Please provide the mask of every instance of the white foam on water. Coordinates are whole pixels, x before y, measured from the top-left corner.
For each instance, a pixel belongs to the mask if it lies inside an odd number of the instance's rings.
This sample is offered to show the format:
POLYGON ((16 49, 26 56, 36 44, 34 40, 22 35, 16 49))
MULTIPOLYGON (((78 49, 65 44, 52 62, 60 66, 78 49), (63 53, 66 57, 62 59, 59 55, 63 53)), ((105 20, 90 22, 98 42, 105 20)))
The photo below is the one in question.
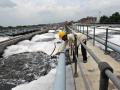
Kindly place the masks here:
POLYGON ((62 41, 58 39, 58 35, 57 34, 49 33, 45 33, 47 34, 38 35, 34 36, 31 40, 26 40, 22 41, 15 45, 8 46, 6 50, 4 52, 3 57, 7 58, 9 56, 15 54, 26 52, 33 52, 42 51, 49 55, 51 55, 52 51, 53 53, 54 47, 55 49, 55 50, 53 54, 53 55, 56 54, 59 48, 62 44, 63 43, 59 43, 59 44, 56 42, 62 42, 62 41))
POLYGON ((4 37, 0 36, 0 42, 4 41, 9 39, 11 37, 4 37))
POLYGON ((53 90, 54 81, 56 73, 56 69, 52 69, 47 75, 43 76, 42 75, 39 79, 29 82, 31 83, 23 84, 19 85, 14 88, 11 89, 14 90, 53 90))

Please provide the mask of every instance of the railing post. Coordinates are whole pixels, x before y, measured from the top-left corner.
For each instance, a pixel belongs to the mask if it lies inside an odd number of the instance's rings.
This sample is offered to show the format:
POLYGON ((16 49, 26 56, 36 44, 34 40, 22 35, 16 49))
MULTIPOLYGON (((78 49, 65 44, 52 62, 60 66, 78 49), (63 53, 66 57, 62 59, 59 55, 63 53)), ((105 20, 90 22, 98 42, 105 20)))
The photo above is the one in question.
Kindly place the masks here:
POLYGON ((78 57, 78 52, 77 43, 77 39, 76 35, 74 35, 75 41, 74 42, 75 50, 73 50, 73 60, 75 63, 75 70, 74 77, 77 77, 78 76, 77 69, 77 63, 76 54, 78 57))
MULTIPOLYGON (((100 70, 100 78, 99 82, 100 80, 100 85, 99 90, 108 90, 109 78, 111 80, 114 85, 119 89, 117 90, 120 90, 120 81, 118 77, 113 73, 113 71, 112 66, 111 68, 109 64, 105 62, 101 62, 101 59, 97 56, 96 56, 94 52, 90 49, 82 42, 81 43, 88 52, 92 57, 98 65, 98 66, 100 70)), ((76 56, 74 48, 76 47, 72 48, 74 50, 73 53, 74 51, 73 57, 74 59, 72 60, 76 60, 77 59, 78 60, 77 56, 76 56)), ((100 42, 104 44, 105 44, 105 40, 104 42, 100 42)), ((71 33, 76 34, 74 32, 71 33)), ((89 36, 92 37, 94 36, 89 36)), ((97 41, 97 36, 96 39, 97 41)), ((116 50, 119 48, 115 49, 116 50)), ((109 46, 109 43, 108 44, 109 46)))
POLYGON ((108 54, 107 48, 108 36, 108 28, 106 28, 106 35, 105 46, 105 54, 108 54))
POLYGON ((78 33, 79 31, 79 24, 78 26, 78 33))
POLYGON ((84 24, 83 26, 83 35, 84 33, 84 24))
POLYGON ((77 30, 77 26, 76 24, 75 30, 77 30))
POLYGON ((79 25, 78 24, 77 28, 78 26, 77 31, 79 31, 79 25))
POLYGON ((106 70, 110 70, 112 73, 113 71, 112 67, 107 63, 105 62, 100 62, 98 65, 98 66, 100 70, 100 79, 99 90, 108 90, 108 87, 109 79, 105 73, 106 70))
POLYGON ((87 26, 87 40, 88 38, 88 24, 87 26))
POLYGON ((77 32, 79 32, 79 25, 77 25, 77 32))
POLYGON ((80 34, 81 32, 81 24, 80 26, 80 34))
POLYGON ((95 44, 95 28, 94 26, 94 30, 93 39, 93 47, 95 44))
POLYGON ((76 24, 76 32, 78 30, 78 26, 76 24))

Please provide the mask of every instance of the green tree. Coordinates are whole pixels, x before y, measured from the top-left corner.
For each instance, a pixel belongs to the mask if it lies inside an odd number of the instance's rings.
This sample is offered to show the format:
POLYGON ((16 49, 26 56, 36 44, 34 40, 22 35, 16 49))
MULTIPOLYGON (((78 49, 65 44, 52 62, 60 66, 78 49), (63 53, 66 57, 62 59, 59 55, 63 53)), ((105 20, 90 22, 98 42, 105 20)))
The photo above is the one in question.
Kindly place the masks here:
POLYGON ((100 19, 100 23, 103 24, 109 23, 109 17, 108 17, 104 15, 105 16, 101 16, 100 19))
POLYGON ((117 12, 113 13, 110 17, 104 15, 103 17, 102 15, 99 22, 102 24, 109 24, 107 23, 112 24, 120 24, 120 16, 119 12, 117 12))
POLYGON ((111 23, 115 24, 113 23, 119 23, 120 25, 120 16, 119 12, 116 12, 112 14, 112 17, 111 15, 109 19, 110 23, 111 23))
POLYGON ((3 29, 3 26, 0 26, 0 29, 3 29))

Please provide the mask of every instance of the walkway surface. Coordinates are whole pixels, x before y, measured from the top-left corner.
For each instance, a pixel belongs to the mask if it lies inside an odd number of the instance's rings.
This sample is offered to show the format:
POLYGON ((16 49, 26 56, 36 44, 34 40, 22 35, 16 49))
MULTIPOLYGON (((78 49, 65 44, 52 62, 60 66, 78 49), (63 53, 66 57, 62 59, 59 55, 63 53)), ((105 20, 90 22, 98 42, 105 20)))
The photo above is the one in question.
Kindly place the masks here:
MULTIPOLYGON (((79 59, 78 63, 79 61, 78 66, 78 77, 74 78, 73 79, 74 68, 74 64, 71 65, 72 68, 68 70, 67 71, 66 73, 69 73, 69 77, 68 78, 68 74, 66 74, 66 85, 67 83, 66 88, 68 90, 99 90, 99 82, 100 74, 99 69, 97 64, 89 54, 88 55, 88 61, 87 63, 83 63, 82 61, 82 57, 80 49, 79 52, 79 59), (74 87, 74 82, 75 84, 76 87, 74 87)), ((115 74, 120 78, 120 62, 118 62, 111 57, 112 56, 106 55, 105 56, 104 51, 97 47, 92 45, 92 43, 88 41, 87 44, 88 48, 92 50, 101 60, 102 61, 109 63, 113 68, 115 74)), ((109 86, 109 90, 117 90, 111 81, 110 80, 109 86)))

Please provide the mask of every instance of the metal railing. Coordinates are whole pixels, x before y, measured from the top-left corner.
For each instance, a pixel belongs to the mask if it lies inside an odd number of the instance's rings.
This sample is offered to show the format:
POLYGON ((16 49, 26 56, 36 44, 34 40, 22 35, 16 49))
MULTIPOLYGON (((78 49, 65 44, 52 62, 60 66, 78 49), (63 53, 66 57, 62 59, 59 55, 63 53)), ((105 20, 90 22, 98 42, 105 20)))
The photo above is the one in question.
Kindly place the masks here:
MULTIPOLYGON (((108 63, 104 62, 103 62, 98 58, 100 57, 97 57, 95 53, 91 50, 80 40, 79 40, 83 46, 85 48, 95 61, 97 63, 100 70, 100 77, 99 90, 108 90, 108 86, 109 80, 110 79, 116 87, 120 90, 120 79, 113 73, 113 69, 112 68, 108 63)), ((75 63, 78 61, 78 56, 77 58, 78 53, 75 48, 76 48, 77 47, 76 44, 73 45, 75 46, 74 50, 72 47, 73 51, 73 57, 75 58, 73 58, 75 62, 75 63)), ((75 36, 75 32, 73 31, 74 30, 68 27, 67 26, 68 31, 69 29, 71 33, 72 32, 75 36)), ((76 38, 75 40, 75 43, 77 42, 76 38)), ((78 70, 75 70, 75 73, 78 73, 76 71, 78 70)), ((78 64, 76 64, 74 64, 76 65, 78 64)), ((78 68, 74 68, 76 69, 78 68)), ((78 66, 75 66, 76 67, 78 66)))
POLYGON ((59 56, 58 62, 57 71, 55 79, 54 87, 53 90, 66 90, 66 72, 65 59, 65 52, 61 52, 59 56))
MULTIPOLYGON (((78 31, 79 32, 83 33, 83 34, 87 35, 87 38, 89 38, 89 37, 93 39, 93 45, 95 45, 95 41, 96 41, 104 45, 105 47, 105 51, 106 55, 108 52, 108 48, 109 48, 119 53, 120 53, 120 45, 116 45, 116 44, 109 41, 108 42, 108 38, 109 30, 120 31, 120 30, 117 30, 113 29, 106 27, 108 28, 99 28, 95 25, 96 26, 91 25, 93 26, 92 30, 93 28, 93 35, 90 35, 89 33, 89 29, 90 25, 86 25, 87 31, 86 29, 86 33, 85 34, 85 29, 81 29, 81 28, 80 29, 74 26, 74 29, 78 31), (105 39, 103 39, 96 37, 96 31, 95 33, 96 29, 102 29, 106 30, 105 35, 105 39)), ((85 25, 79 25, 79 27, 86 27, 85 26, 85 25)), ((105 24, 105 26, 106 26, 106 25, 105 24)))

